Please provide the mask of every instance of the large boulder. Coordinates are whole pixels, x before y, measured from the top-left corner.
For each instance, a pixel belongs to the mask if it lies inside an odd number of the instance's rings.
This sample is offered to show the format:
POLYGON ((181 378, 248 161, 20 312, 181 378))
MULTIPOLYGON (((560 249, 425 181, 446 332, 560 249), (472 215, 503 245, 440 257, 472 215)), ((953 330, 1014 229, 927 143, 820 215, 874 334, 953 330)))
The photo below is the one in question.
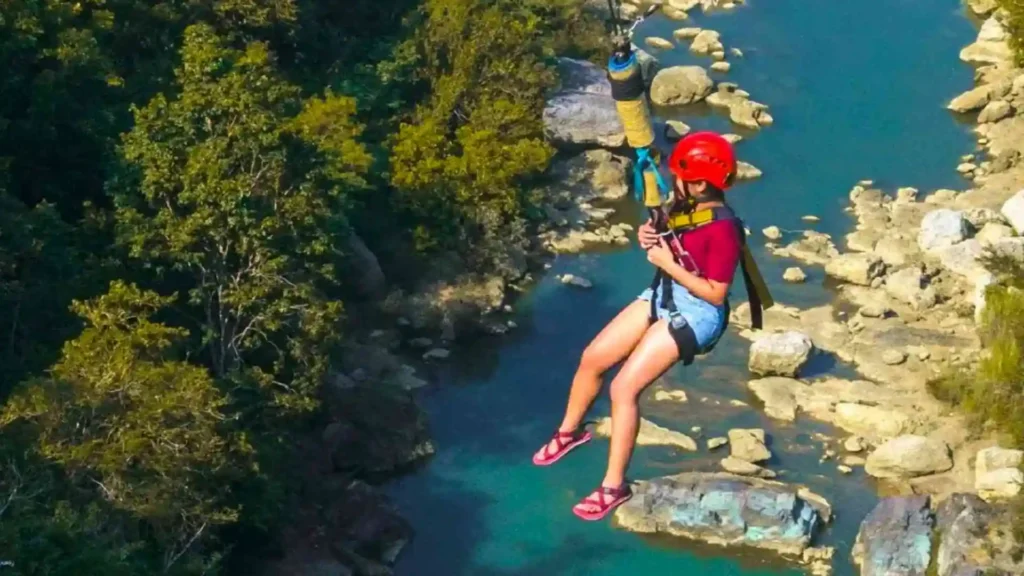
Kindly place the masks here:
POLYGON ((658 71, 650 88, 650 98, 653 103, 659 105, 685 105, 701 101, 711 93, 714 84, 704 68, 697 66, 673 66, 658 71))
POLYGON ((1001 213, 1018 234, 1024 234, 1024 188, 1014 194, 1011 198, 1006 201, 1001 208, 1001 213))
POLYGON ((1020 493, 1024 478, 1020 467, 1024 459, 1024 451, 991 447, 979 451, 976 457, 975 480, 975 489, 985 498, 1006 498, 1015 496, 1020 493))
POLYGON ((903 435, 888 441, 880 446, 867 459, 864 470, 870 475, 877 478, 907 478, 947 471, 954 467, 949 446, 941 440, 915 435, 903 435))
POLYGON ((717 31, 706 29, 700 31, 693 39, 690 47, 690 51, 697 54, 710 54, 714 52, 723 50, 723 46, 720 40, 720 35, 717 31))
POLYGON ((718 545, 740 545, 772 550, 785 554, 799 556, 809 545, 819 526, 827 522, 830 512, 824 500, 803 490, 777 482, 723 473, 685 473, 637 483, 633 498, 618 508, 614 517, 618 526, 635 532, 652 534, 659 533, 673 535, 718 545))
POLYGON ((936 557, 936 576, 983 576, 990 567, 987 562, 979 562, 978 558, 986 558, 987 554, 983 551, 986 545, 985 538, 994 515, 991 506, 973 494, 953 494, 944 500, 938 507, 936 514, 936 533, 940 535, 936 557))
POLYGON ((991 100, 993 88, 992 85, 984 84, 971 89, 959 95, 952 100, 947 107, 955 112, 964 113, 984 108, 991 100))
POLYGON ((796 331, 788 331, 780 333, 768 334, 755 341, 750 347, 748 367, 751 372, 764 376, 796 376, 808 361, 814 349, 813 343, 807 335, 796 331))
POLYGON ((883 499, 862 522, 853 549, 854 560, 860 567, 860 576, 926 576, 932 553, 932 530, 936 521, 929 505, 929 496, 923 496, 893 497, 883 499))
POLYGON ((559 75, 562 81, 560 89, 548 98, 543 114, 545 136, 556 146, 571 149, 588 146, 620 147, 626 143, 624 130, 611 95, 611 87, 604 69, 589 62, 559 57, 558 64, 559 75))
POLYGON ((929 212, 922 221, 918 237, 918 244, 923 251, 930 251, 945 248, 966 240, 969 234, 969 228, 968 223, 962 212, 946 209, 939 209, 929 212))
POLYGON ((875 279, 881 277, 885 270, 885 265, 881 258, 872 253, 845 253, 828 261, 825 267, 826 274, 845 282, 869 287, 875 279))

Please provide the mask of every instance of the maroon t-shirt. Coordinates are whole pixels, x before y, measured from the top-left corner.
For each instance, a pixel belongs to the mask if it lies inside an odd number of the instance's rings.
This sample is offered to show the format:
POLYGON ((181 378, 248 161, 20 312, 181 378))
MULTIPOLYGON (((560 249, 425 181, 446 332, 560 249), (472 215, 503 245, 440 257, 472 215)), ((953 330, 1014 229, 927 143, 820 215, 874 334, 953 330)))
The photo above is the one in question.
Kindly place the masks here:
POLYGON ((742 244, 739 230, 733 220, 719 220, 699 227, 679 236, 682 246, 688 256, 681 254, 675 241, 670 241, 670 246, 681 264, 690 272, 720 283, 731 283, 741 254, 742 244))

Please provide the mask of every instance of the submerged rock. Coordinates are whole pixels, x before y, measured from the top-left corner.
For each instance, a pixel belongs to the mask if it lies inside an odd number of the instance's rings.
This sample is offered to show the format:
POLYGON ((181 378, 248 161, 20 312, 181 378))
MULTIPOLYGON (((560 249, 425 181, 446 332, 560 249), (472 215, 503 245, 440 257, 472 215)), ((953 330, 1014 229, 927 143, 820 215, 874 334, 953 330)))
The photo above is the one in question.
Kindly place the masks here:
POLYGON ((809 546, 818 528, 830 514, 827 503, 822 507, 823 499, 782 483, 730 474, 684 473, 638 483, 631 500, 619 507, 614 516, 618 526, 635 532, 670 534, 716 545, 740 545, 772 550, 797 557, 809 546))
MULTIPOLYGON (((638 445, 649 445, 674 446, 689 451, 696 451, 698 447, 695 441, 685 434, 662 427, 648 420, 641 418, 638 435, 636 441, 638 445)), ((593 433, 601 437, 611 437, 612 422, 610 417, 604 417, 598 421, 593 433)))
POLYGON ((860 566, 860 576, 925 576, 932 556, 932 529, 936 520, 929 506, 929 496, 901 496, 887 498, 878 503, 874 509, 862 522, 853 550, 854 561, 860 566))

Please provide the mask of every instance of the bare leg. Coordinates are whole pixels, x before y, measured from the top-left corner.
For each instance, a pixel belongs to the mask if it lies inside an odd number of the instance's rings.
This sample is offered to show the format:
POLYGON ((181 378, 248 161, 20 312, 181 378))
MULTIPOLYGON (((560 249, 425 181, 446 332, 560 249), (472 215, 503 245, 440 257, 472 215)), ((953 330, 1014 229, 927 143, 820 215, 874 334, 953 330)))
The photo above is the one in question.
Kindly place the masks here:
MULTIPOLYGON (((601 388, 601 376, 610 368, 624 359, 637 346, 649 325, 650 304, 645 301, 637 300, 627 306, 595 337, 582 354, 579 365, 572 383, 565 415, 558 430, 570 433, 578 428, 601 388)), ((553 439, 550 448, 554 450, 558 447, 553 439)), ((543 446, 538 453, 545 451, 543 446)))
MULTIPOLYGON (((610 488, 618 488, 624 483, 626 470, 634 447, 639 424, 638 397, 645 388, 675 363, 679 357, 677 345, 669 333, 666 321, 661 320, 651 326, 623 366, 612 383, 610 393, 612 401, 612 435, 610 445, 608 466, 602 486, 610 488)), ((579 503, 578 507, 585 511, 597 511, 598 505, 588 503, 579 503)), ((604 502, 609 498, 596 492, 589 497, 604 502)))

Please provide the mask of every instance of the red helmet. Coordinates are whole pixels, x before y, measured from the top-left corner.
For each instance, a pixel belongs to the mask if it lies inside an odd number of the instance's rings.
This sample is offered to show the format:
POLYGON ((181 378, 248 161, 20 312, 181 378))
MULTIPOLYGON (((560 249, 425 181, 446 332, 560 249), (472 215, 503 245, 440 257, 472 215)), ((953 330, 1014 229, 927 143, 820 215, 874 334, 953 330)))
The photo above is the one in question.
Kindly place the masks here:
POLYGON ((668 162, 670 171, 683 181, 705 181, 722 191, 731 186, 737 167, 736 157, 731 143, 720 135, 709 131, 693 132, 681 139, 673 150, 668 162))

